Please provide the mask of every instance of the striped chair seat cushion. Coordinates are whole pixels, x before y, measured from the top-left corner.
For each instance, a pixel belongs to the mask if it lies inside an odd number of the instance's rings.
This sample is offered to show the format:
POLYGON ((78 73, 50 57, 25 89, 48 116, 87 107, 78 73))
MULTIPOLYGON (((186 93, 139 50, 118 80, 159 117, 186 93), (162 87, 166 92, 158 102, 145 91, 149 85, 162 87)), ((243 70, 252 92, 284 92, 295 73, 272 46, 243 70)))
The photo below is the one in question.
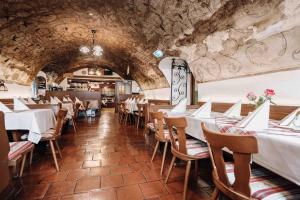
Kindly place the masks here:
MULTIPOLYGON (((155 128, 154 123, 147 123, 146 127, 152 131, 155 132, 155 128)), ((164 125, 164 129, 167 130, 167 127, 165 123, 164 125)))
POLYGON ((48 131, 42 134, 42 139, 46 139, 53 138, 55 135, 55 129, 49 129, 48 131))
POLYGON ((154 132, 155 130, 154 123, 147 123, 147 125, 146 125, 148 129, 149 129, 154 132))
MULTIPOLYGON (((300 199, 300 187, 281 177, 263 168, 259 167, 251 169, 250 187, 251 189, 251 197, 256 199, 263 200, 289 200, 300 199)), ((233 163, 226 163, 226 170, 229 182, 233 184, 235 179, 234 174, 234 168, 233 163)))
POLYGON ((8 159, 11 160, 12 160, 18 157, 23 154, 27 151, 33 148, 35 146, 29 141, 22 141, 20 142, 11 142, 9 143, 10 147, 10 150, 8 154, 8 159))
MULTIPOLYGON (((186 142, 187 155, 200 158, 207 158, 209 157, 209 153, 208 149, 207 144, 201 141, 192 139, 187 139, 186 142)), ((178 146, 178 142, 177 140, 177 144, 178 146)))

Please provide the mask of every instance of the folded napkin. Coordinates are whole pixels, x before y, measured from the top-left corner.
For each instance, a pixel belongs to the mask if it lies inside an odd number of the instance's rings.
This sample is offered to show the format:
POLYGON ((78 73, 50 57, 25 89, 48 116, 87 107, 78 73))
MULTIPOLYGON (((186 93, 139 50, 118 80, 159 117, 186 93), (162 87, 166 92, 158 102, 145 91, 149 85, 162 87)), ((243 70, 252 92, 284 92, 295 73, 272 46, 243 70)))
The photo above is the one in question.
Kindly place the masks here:
POLYGON ((129 103, 132 99, 131 98, 127 98, 125 101, 125 103, 129 103))
POLYGON ((300 108, 298 108, 295 110, 287 116, 280 121, 280 126, 288 126, 293 122, 296 117, 296 115, 299 111, 300 113, 300 108))
POLYGON ((187 98, 184 99, 177 104, 171 111, 171 113, 185 113, 186 111, 187 102, 187 98))
POLYGON ((69 97, 67 97, 67 99, 69 102, 73 102, 71 98, 69 97))
POLYGON ((77 103, 81 103, 83 101, 79 100, 76 96, 75 99, 76 104, 77 103))
POLYGON ((229 117, 240 117, 241 111, 241 106, 242 104, 240 99, 239 101, 232 106, 224 113, 223 114, 224 116, 229 117))
POLYGON ((264 129, 268 128, 269 120, 270 105, 270 101, 266 101, 253 112, 235 125, 246 130, 254 130, 252 131, 264 129))
POLYGON ((4 113, 8 112, 12 112, 13 111, 1 102, 0 103, 0 111, 4 112, 4 113))
POLYGON ((50 103, 53 104, 58 104, 58 102, 52 97, 50 97, 50 103))
POLYGON ((197 118, 210 118, 211 112, 211 108, 212 104, 211 100, 208 100, 208 101, 195 111, 190 115, 197 118))
POLYGON ((35 104, 37 103, 30 98, 29 97, 27 101, 29 105, 30 104, 35 104))
POLYGON ((26 106, 25 103, 24 103, 19 99, 18 98, 14 98, 14 110, 30 110, 29 107, 26 106))
POLYGON ((69 100, 67 98, 63 97, 63 102, 68 102, 69 100))
POLYGON ((80 105, 79 109, 82 109, 80 110, 84 109, 84 107, 83 102, 76 97, 75 98, 75 104, 79 103, 80 105))
POLYGON ((29 102, 23 98, 19 97, 18 99, 23 103, 25 104, 29 104, 29 102))
POLYGON ((140 104, 144 104, 144 99, 141 99, 137 102, 140 104))
POLYGON ((54 100, 58 103, 62 103, 60 99, 58 99, 55 95, 54 100))

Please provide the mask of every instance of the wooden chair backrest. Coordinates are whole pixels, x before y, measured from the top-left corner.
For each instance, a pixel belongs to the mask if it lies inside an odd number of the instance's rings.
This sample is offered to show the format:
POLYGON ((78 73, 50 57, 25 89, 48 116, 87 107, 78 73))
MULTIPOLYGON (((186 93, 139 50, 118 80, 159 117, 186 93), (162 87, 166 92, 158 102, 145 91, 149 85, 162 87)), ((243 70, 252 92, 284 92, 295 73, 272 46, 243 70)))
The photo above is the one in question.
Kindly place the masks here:
POLYGON ((201 123, 202 129, 208 143, 213 167, 213 179, 217 187, 228 196, 233 199, 239 200, 243 199, 249 199, 251 194, 249 182, 250 182, 251 169, 250 166, 251 158, 251 154, 258 153, 258 147, 256 138, 253 136, 249 136, 233 134, 222 134, 211 131, 205 127, 204 123, 201 123), (234 166, 234 170, 235 182, 231 186, 227 176, 223 154, 223 150, 225 147, 233 152, 234 166))
POLYGON ((77 119, 78 115, 79 109, 81 105, 80 103, 75 103, 74 110, 74 118, 77 119))
POLYGON ((169 134, 170 134, 172 148, 182 154, 187 154, 186 143, 186 139, 185 128, 187 127, 187 123, 185 117, 165 117, 165 121, 169 130, 169 134), (176 129, 176 131, 173 130, 176 129), (174 136, 177 135, 177 137, 174 136))
POLYGON ((68 111, 64 109, 60 109, 58 112, 56 121, 55 134, 56 135, 60 135, 61 133, 62 128, 64 123, 64 120, 66 116, 68 111))
POLYGON ((141 116, 142 116, 143 112, 143 108, 144 104, 139 104, 138 102, 137 106, 138 110, 138 115, 141 116))
POLYGON ((87 111, 89 109, 90 101, 86 101, 85 106, 85 110, 87 111))
POLYGON ((0 111, 0 174, 1 178, 0 185, 0 193, 6 188, 9 183, 10 177, 8 165, 8 154, 10 150, 8 138, 5 127, 4 114, 4 113, 0 111))
POLYGON ((163 126, 164 118, 164 114, 161 112, 154 112, 150 113, 151 116, 154 121, 155 133, 158 137, 164 140, 165 139, 164 130, 164 124, 163 126))

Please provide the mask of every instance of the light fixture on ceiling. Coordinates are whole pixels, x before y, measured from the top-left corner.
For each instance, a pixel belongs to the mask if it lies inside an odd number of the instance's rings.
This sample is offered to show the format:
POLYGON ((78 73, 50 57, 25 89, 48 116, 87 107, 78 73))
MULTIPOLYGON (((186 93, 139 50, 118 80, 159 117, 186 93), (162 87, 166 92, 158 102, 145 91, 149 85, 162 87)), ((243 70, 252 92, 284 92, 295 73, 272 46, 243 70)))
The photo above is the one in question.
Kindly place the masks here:
POLYGON ((91 30, 92 34, 92 40, 93 42, 91 47, 89 47, 85 45, 86 46, 81 46, 79 50, 80 50, 80 52, 84 54, 88 54, 91 53, 93 55, 98 57, 102 55, 103 54, 103 50, 101 46, 99 45, 95 45, 95 38, 96 30, 92 29, 94 30, 91 30))

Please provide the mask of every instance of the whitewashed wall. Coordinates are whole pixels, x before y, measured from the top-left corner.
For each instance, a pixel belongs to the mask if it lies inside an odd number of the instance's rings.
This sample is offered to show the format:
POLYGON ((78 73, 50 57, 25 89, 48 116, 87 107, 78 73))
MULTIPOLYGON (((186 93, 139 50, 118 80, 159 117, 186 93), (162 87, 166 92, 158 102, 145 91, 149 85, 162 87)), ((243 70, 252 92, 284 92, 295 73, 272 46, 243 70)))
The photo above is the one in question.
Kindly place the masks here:
POLYGON ((166 100, 170 100, 170 88, 159 88, 161 89, 148 90, 144 90, 143 93, 145 96, 145 98, 150 99, 155 99, 166 100))
POLYGON ((259 95, 263 94, 263 91, 267 88, 275 89, 276 95, 273 100, 280 105, 300 105, 300 68, 299 70, 280 72, 262 75, 221 81, 204 83, 198 84, 198 101, 205 101, 210 98, 213 102, 235 102, 241 99, 245 103, 249 102, 245 97, 248 92, 253 92, 259 95))
POLYGON ((32 95, 32 91, 31 86, 26 86, 15 84, 6 84, 8 83, 4 84, 7 86, 8 90, 9 91, 2 92, 4 91, 0 91, 0 99, 16 97, 21 97, 25 98, 33 96, 32 95))

